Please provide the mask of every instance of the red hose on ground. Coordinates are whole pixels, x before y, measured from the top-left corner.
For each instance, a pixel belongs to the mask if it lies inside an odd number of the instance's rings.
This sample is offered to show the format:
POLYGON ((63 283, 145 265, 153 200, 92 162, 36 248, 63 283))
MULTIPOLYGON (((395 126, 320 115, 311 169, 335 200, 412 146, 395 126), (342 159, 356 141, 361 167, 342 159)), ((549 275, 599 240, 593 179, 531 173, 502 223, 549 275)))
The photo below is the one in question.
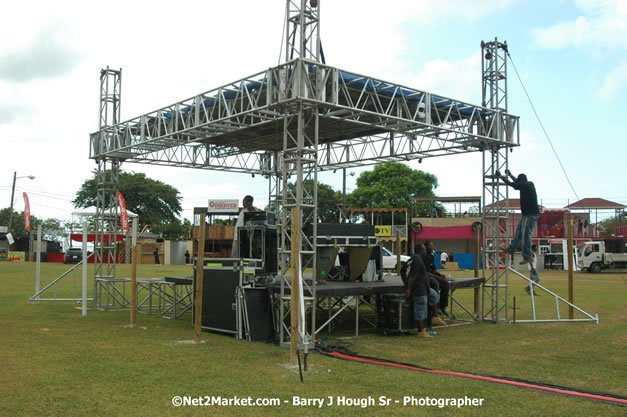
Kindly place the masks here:
POLYGON ((321 352, 321 353, 341 359, 354 361, 363 363, 367 363, 419 371, 435 374, 448 375, 502 384, 524 388, 528 388, 548 392, 582 398, 606 402, 612 404, 623 406, 627 406, 627 398, 619 396, 615 396, 607 394, 587 392, 565 387, 560 387, 552 386, 526 381, 515 380, 506 378, 439 370, 430 369, 408 364, 396 363, 396 362, 353 355, 344 354, 339 352, 321 352))

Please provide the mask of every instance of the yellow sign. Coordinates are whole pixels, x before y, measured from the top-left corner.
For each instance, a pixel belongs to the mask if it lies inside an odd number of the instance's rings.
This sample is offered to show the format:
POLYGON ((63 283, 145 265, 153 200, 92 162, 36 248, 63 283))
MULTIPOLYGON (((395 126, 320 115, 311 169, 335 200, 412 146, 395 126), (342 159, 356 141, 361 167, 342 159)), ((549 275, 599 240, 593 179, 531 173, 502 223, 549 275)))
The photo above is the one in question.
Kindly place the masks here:
POLYGON ((376 225, 375 228, 375 234, 377 237, 392 236, 392 226, 390 225, 376 225))
POLYGON ((21 251, 9 251, 8 254, 8 259, 12 261, 25 261, 25 252, 21 251))

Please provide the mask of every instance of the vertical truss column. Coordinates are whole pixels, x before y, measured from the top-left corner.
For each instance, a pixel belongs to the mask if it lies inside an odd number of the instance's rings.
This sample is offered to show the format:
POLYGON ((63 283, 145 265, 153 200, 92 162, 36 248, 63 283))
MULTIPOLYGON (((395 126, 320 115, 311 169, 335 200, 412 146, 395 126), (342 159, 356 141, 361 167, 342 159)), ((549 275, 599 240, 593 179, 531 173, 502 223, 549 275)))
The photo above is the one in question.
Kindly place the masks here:
POLYGON ((482 300, 482 319, 499 323, 508 321, 508 263, 508 258, 502 254, 502 249, 508 244, 509 220, 508 188, 496 174, 497 170, 502 174, 508 166, 508 148, 501 148, 483 152, 483 217, 482 221, 484 261, 483 266, 483 276, 484 280, 482 300))
POLYGON ((483 151, 483 215, 482 222, 484 258, 483 273, 482 315, 482 319, 499 323, 508 321, 508 264, 508 258, 503 257, 502 250, 508 243, 509 219, 508 188, 496 173, 504 174, 508 167, 508 149, 505 145, 508 138, 506 131, 507 123, 503 118, 502 114, 507 112, 507 43, 501 43, 496 39, 490 42, 481 42, 482 64, 482 106, 496 110, 495 128, 490 135, 502 142, 503 146, 496 144, 489 149, 483 151))
POLYGON ((281 345, 289 345, 290 338, 299 336, 289 334, 289 329, 285 324, 289 312, 286 307, 290 297, 284 290, 291 287, 291 280, 289 276, 292 265, 296 260, 291 259, 291 236, 290 232, 292 221, 290 214, 291 208, 297 208, 300 218, 301 231, 299 252, 301 277, 299 285, 303 288, 305 295, 305 340, 300 340, 300 346, 313 347, 315 333, 316 287, 315 279, 317 267, 316 262, 317 220, 317 163, 319 118, 317 108, 306 108, 300 100, 294 109, 286 110, 284 118, 283 145, 283 157, 281 166, 282 188, 282 208, 280 228, 281 239, 280 250, 279 278, 281 279, 280 322, 279 336, 281 345), (304 231, 308 225, 312 225, 312 236, 308 236, 304 231), (312 280, 306 280, 304 270, 312 271, 312 280))
POLYGON ((313 60, 320 63, 320 17, 319 0, 286 0, 286 16, 285 35, 286 49, 285 62, 298 58, 313 60))
POLYGON ((101 130, 107 126, 113 126, 121 121, 120 119, 121 87, 121 70, 113 70, 108 67, 101 70, 100 81, 100 107, 99 130, 101 130))
POLYGON ((95 278, 116 278, 115 269, 117 261, 117 236, 122 233, 119 221, 116 198, 116 194, 118 189, 120 165, 119 161, 111 161, 107 169, 107 160, 98 160, 97 181, 96 216, 95 265, 95 278))
MULTIPOLYGON (((276 215, 277 229, 277 248, 282 249, 282 232, 285 226, 283 222, 283 199, 282 158, 283 154, 275 151, 270 158, 270 163, 269 167, 271 172, 268 179, 269 180, 268 189, 269 194, 268 197, 269 205, 276 215)), ((277 263, 279 270, 285 270, 283 263, 285 260, 282 251, 278 250, 276 255, 277 257, 277 263)))
POLYGON ((482 98, 483 96, 482 106, 507 113, 507 58, 508 48, 506 42, 500 43, 496 37, 494 41, 486 42, 481 42, 482 56, 482 98))
MULTIPOLYGON (((121 232, 121 227, 118 220, 118 213, 116 195, 119 183, 120 161, 103 158, 97 161, 96 219, 95 217, 96 238, 94 243, 95 247, 95 278, 116 278, 115 268, 117 261, 117 237, 121 232)), ((121 70, 113 70, 108 68, 101 70, 100 81, 100 102, 99 135, 105 135, 104 129, 120 122, 121 82, 121 70)), ((100 144, 105 143, 101 139, 100 144)))

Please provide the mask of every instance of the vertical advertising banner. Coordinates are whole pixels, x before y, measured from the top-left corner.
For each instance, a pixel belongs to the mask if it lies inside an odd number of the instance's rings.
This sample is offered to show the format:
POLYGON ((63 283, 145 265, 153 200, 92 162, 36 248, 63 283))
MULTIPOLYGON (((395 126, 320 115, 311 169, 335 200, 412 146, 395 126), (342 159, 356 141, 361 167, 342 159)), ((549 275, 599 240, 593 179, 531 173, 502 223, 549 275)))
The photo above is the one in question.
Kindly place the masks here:
POLYGON ((118 190, 117 194, 117 198, 118 204, 120 211, 120 219, 121 225, 123 229, 126 232, 130 232, 128 216, 125 201, 122 194, 118 190))
POLYGON ((24 218, 25 228, 28 232, 29 231, 31 230, 30 217, 30 209, 29 200, 27 195, 24 191, 23 195, 25 207, 24 212, 24 218))

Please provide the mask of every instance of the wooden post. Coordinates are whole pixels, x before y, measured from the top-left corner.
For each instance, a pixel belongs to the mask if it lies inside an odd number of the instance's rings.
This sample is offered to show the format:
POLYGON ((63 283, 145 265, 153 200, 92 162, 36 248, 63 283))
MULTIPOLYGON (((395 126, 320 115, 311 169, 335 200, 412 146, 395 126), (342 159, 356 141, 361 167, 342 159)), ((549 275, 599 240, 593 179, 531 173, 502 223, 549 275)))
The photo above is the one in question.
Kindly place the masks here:
POLYGON ((131 274, 130 315, 130 327, 136 327, 137 296, 137 262, 138 256, 141 252, 141 245, 137 244, 131 251, 131 274))
POLYGON ((197 259, 196 269, 195 306, 195 319, 194 323, 196 344, 201 342, 201 327, 202 305, 203 287, 204 261, 206 222, 206 212, 200 213, 199 228, 199 237, 197 259))
POLYGON ((476 228, 475 226, 475 258, 474 273, 474 277, 479 277, 480 252, 480 239, 481 227, 477 226, 476 228))
POLYGON ((572 217, 569 221, 568 234, 568 285, 568 296, 570 305, 569 306, 569 319, 572 320, 574 315, 574 310, 572 306, 574 302, 573 275, 574 265, 573 247, 573 243, 574 223, 572 217))
POLYGON ((396 272, 400 277, 401 261, 401 246, 400 233, 398 230, 396 233, 396 256, 397 260, 396 265, 396 272))
POLYGON ((300 261, 300 211, 296 206, 291 209, 291 294, 291 331, 290 335, 291 347, 291 357, 292 363, 296 363, 298 359, 299 331, 298 333, 299 310, 300 261))

